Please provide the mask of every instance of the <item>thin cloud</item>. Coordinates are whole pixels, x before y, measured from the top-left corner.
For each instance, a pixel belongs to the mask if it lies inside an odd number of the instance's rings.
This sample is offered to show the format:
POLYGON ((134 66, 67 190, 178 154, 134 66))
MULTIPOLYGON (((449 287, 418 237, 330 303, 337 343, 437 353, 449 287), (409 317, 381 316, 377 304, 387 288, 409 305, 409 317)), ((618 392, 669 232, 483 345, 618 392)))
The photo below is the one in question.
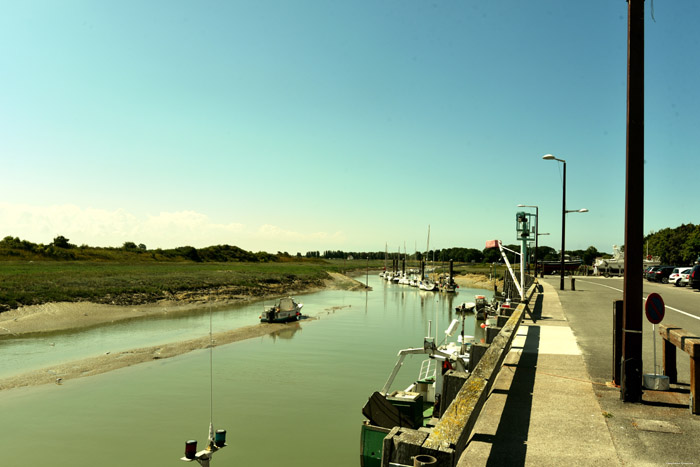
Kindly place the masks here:
POLYGON ((158 213, 154 215, 140 216, 121 208, 113 210, 86 208, 71 204, 44 206, 21 204, 0 203, 0 237, 11 236, 37 243, 49 243, 58 235, 64 236, 76 245, 105 246, 119 246, 128 241, 145 244, 149 248, 170 248, 187 245, 199 248, 219 244, 235 245, 251 251, 306 251, 312 249, 336 248, 345 241, 345 235, 339 231, 331 233, 325 232, 301 233, 268 224, 257 227, 248 227, 240 222, 216 223, 205 214, 190 210, 158 213))

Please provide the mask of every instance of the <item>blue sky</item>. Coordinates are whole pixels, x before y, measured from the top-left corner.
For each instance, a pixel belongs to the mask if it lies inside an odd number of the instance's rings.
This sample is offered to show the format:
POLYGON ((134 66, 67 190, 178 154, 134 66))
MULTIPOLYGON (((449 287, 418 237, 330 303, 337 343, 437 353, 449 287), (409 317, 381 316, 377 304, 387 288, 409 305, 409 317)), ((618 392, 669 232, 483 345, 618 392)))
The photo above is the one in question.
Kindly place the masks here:
MULTIPOLYGON (((431 224, 431 248, 482 247, 491 238, 514 244, 517 203, 539 205, 542 243, 558 249, 561 241, 561 163, 541 160, 548 152, 567 161, 567 209, 588 208, 588 213, 567 215, 567 249, 584 249, 591 245, 608 252, 624 240, 627 3, 623 0, 563 2, 559 0, 369 1, 30 1, 0 1, 0 152, 4 177, 0 189, 0 233, 47 244, 60 234, 77 244, 117 247, 129 240, 151 248, 229 243, 252 251, 369 250, 425 248, 427 231, 431 224)), ((700 220, 692 189, 700 172, 700 29, 696 27, 700 4, 697 0, 655 1, 651 20, 651 2, 646 1, 645 178, 645 233, 700 220)))

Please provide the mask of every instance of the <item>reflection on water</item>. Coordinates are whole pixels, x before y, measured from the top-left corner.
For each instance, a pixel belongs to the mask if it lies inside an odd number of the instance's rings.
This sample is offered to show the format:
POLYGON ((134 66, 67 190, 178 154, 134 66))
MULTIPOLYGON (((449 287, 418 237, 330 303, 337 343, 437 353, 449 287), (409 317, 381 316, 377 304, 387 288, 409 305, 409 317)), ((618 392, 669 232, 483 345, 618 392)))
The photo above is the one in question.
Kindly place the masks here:
MULTIPOLYGON (((481 290, 459 289, 457 296, 426 292, 387 283, 375 277, 368 278, 373 292, 328 291, 301 296, 305 313, 316 318, 280 326, 277 334, 217 347, 213 351, 214 427, 227 429, 229 447, 216 455, 211 465, 300 466, 357 466, 361 409, 371 393, 382 386, 391 372, 399 349, 420 346, 432 320, 432 335, 444 336, 444 330, 457 315, 454 308, 463 301, 474 301, 474 294, 489 294, 481 290)), ((179 466, 186 439, 206 440, 210 414, 209 353, 205 349, 170 359, 159 360, 93 377, 67 381, 63 384, 11 390, 0 393, 2 465, 102 466, 179 466)), ((52 337, 64 356, 82 354, 72 346, 87 344, 92 352, 140 342, 137 346, 153 345, 153 340, 196 337, 208 333, 209 317, 205 314, 189 318, 135 322, 74 335, 52 337)), ((261 306, 214 313, 214 332, 257 323, 261 306)), ((46 353, 47 342, 37 339, 2 343, 0 349, 4 361, 6 351, 16 354, 46 353)), ((408 361, 394 383, 397 388, 409 385, 421 361, 408 361)), ((466 318, 467 335, 480 331, 472 315, 466 318)))
POLYGON ((280 339, 291 339, 297 332, 301 330, 301 326, 299 322, 294 322, 281 325, 280 329, 277 330, 271 333, 270 336, 273 340, 280 339))

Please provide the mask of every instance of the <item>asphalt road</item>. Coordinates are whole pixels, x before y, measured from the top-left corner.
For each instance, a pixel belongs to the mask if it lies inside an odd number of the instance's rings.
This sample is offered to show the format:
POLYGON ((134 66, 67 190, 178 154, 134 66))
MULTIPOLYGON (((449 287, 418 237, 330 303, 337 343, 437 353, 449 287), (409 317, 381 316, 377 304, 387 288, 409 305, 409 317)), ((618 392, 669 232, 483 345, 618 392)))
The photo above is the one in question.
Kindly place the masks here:
MULTIPOLYGON (((587 370, 602 411, 606 414, 608 427, 622 465, 645 465, 692 464, 698 462, 697 441, 700 437, 700 416, 691 414, 688 407, 689 395, 689 356, 681 351, 677 351, 678 384, 672 385, 669 391, 644 390, 642 403, 625 403, 621 401, 619 389, 610 386, 613 373, 612 349, 613 301, 622 299, 623 278, 576 277, 576 290, 572 292, 570 278, 565 279, 566 290, 557 292, 567 319, 583 355, 587 370)), ((666 313, 662 323, 678 326, 700 335, 700 291, 666 284, 651 283, 645 280, 643 290, 645 299, 652 292, 658 292, 665 301, 666 313)), ((643 316, 642 360, 645 374, 654 372, 654 341, 651 323, 643 316)), ((661 374, 662 356, 662 339, 656 332, 656 360, 661 374)), ((559 278, 550 276, 544 280, 559 289, 559 278)))
MULTIPOLYGON (((569 277, 565 283, 567 291, 559 292, 561 303, 567 311, 567 316, 584 354, 591 378, 599 382, 610 381, 612 377, 612 319, 613 301, 623 299, 623 278, 576 277, 576 291, 571 291, 569 277), (601 352, 605 352, 609 359, 600 358, 601 352)), ((700 290, 668 284, 653 283, 645 280, 643 290, 645 299, 650 293, 655 292, 661 295, 667 309, 662 323, 675 325, 700 335, 700 290)), ((643 335, 642 354, 645 373, 654 373, 654 339, 652 324, 643 316, 643 335)), ((681 352, 677 352, 679 380, 689 382, 688 356, 681 352)), ((656 365, 662 366, 662 341, 656 332, 656 365)))

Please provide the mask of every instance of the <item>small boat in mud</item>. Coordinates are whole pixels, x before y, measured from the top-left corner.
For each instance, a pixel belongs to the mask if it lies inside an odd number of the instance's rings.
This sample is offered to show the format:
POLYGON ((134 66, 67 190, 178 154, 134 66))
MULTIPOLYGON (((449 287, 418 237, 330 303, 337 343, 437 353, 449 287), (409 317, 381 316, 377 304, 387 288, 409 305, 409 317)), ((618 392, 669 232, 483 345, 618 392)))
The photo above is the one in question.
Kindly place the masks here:
POLYGON ((277 304, 267 308, 263 312, 260 317, 260 322, 274 323, 296 321, 301 320, 301 309, 304 305, 296 302, 292 297, 287 297, 279 300, 277 304))

